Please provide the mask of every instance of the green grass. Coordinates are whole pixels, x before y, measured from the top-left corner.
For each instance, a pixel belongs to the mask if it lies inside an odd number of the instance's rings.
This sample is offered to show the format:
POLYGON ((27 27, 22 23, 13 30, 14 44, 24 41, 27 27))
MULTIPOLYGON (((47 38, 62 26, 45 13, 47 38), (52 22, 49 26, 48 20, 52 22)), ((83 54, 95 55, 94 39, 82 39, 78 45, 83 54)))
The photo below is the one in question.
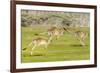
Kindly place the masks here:
MULTIPOLYGON (((85 42, 86 44, 86 46, 82 47, 79 41, 70 34, 66 32, 65 34, 58 39, 57 40, 55 39, 50 43, 47 49, 43 49, 45 48, 42 46, 37 47, 33 52, 33 53, 32 57, 30 54, 32 46, 27 49, 28 50, 22 51, 21 52, 22 56, 21 58, 23 63, 34 62, 43 62, 58 61, 64 61, 79 60, 86 60, 90 59, 90 51, 89 47, 90 47, 89 41, 89 37, 87 38, 85 42)), ((22 27, 22 49, 28 45, 32 40, 34 38, 38 36, 35 35, 33 34, 39 33, 47 30, 43 28, 45 27, 39 26, 35 26, 33 27, 22 27)), ((77 28, 79 31, 80 29, 84 31, 89 32, 89 28, 77 28)), ((43 35, 46 37, 47 37, 47 34, 43 35)))

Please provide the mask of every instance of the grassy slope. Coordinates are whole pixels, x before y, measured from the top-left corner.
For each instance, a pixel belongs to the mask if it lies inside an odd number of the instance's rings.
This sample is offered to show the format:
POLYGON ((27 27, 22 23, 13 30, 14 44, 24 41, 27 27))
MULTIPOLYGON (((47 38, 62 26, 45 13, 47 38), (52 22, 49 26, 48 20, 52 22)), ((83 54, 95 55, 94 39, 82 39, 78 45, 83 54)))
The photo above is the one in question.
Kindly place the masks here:
MULTIPOLYGON (((43 49, 45 48, 42 46, 38 47, 33 51, 34 55, 32 56, 30 56, 30 53, 32 46, 27 49, 26 51, 22 51, 22 62, 41 62, 56 61, 61 61, 76 60, 85 60, 89 59, 89 53, 90 55, 89 50, 89 38, 87 38, 86 44, 88 44, 84 47, 80 46, 80 42, 77 40, 70 34, 66 32, 63 36, 58 39, 59 40, 54 39, 54 41, 52 41, 50 45, 49 45, 47 49, 43 49)), ((33 34, 38 33, 39 33, 46 30, 43 29, 45 28, 37 27, 22 27, 22 48, 26 47, 27 44, 30 43, 33 38, 38 37, 33 34)), ((88 29, 86 28, 82 28, 83 32, 84 30, 88 32, 88 29)), ((47 36, 46 34, 45 36, 47 36)))

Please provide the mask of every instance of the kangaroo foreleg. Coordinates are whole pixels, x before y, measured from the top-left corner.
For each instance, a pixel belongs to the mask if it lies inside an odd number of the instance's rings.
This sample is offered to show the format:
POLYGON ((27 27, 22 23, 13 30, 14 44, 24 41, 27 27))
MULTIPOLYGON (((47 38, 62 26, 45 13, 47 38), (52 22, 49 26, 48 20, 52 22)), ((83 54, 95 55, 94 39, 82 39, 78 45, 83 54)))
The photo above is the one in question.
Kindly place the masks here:
POLYGON ((33 51, 36 47, 36 45, 34 45, 31 50, 31 56, 33 53, 33 51))

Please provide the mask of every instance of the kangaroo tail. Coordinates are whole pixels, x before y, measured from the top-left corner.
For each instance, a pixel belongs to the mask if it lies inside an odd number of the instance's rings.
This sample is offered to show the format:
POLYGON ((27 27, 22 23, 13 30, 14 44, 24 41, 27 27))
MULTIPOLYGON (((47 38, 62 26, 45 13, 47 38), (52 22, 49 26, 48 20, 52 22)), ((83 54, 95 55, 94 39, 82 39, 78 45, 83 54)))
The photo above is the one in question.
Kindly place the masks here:
POLYGON ((26 47, 21 50, 26 50, 28 48, 26 47))
POLYGON ((66 31, 68 30, 64 27, 62 28, 66 31))
POLYGON ((44 32, 40 33, 36 33, 33 35, 43 35, 47 33, 48 32, 44 32))
POLYGON ((32 42, 31 42, 28 44, 29 45, 24 48, 21 50, 26 50, 28 47, 32 45, 32 42))

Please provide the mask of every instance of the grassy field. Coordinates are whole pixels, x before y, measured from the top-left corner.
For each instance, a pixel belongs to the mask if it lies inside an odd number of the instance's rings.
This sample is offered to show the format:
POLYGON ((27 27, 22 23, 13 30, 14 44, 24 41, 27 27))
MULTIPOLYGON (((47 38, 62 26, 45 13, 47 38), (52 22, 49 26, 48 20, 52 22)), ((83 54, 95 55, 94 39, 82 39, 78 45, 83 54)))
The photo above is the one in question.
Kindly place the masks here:
MULTIPOLYGON (((28 50, 23 51, 23 50, 21 51, 21 55, 22 63, 35 62, 43 62, 58 61, 63 61, 78 60, 88 60, 90 57, 90 51, 89 47, 90 47, 89 41, 89 37, 87 38, 85 44, 86 42, 86 46, 82 47, 84 46, 81 46, 80 42, 75 38, 74 37, 74 36, 66 32, 65 34, 58 39, 57 40, 55 39, 50 43, 47 49, 43 49, 45 48, 42 46, 37 47, 33 52, 33 53, 32 57, 30 54, 32 46, 27 49, 28 50)), ((47 29, 42 28, 44 27, 39 27, 35 26, 33 27, 22 27, 22 49, 27 46, 32 40, 33 38, 37 37, 37 36, 33 34, 39 33, 46 30, 47 29)), ((83 31, 89 32, 89 28, 77 28, 77 30, 81 30, 80 29, 83 31)), ((44 35, 47 36, 47 34, 44 35)))

